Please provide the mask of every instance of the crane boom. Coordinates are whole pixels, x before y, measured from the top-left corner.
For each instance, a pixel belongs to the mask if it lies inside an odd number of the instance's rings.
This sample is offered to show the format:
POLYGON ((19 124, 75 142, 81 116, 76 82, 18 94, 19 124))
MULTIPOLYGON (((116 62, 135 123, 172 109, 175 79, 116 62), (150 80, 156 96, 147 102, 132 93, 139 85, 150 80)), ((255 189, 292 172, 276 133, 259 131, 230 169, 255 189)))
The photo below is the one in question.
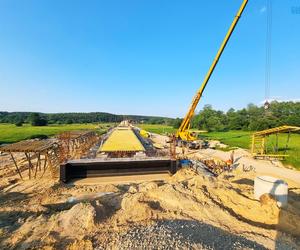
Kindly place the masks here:
POLYGON ((203 81, 201 86, 194 97, 191 104, 189 109, 176 133, 176 137, 182 140, 188 141, 192 141, 196 139, 189 131, 190 125, 191 120, 194 114, 196 108, 205 88, 218 62, 231 36, 244 10, 248 2, 248 0, 243 0, 243 2, 238 11, 220 47, 215 58, 206 75, 203 81))

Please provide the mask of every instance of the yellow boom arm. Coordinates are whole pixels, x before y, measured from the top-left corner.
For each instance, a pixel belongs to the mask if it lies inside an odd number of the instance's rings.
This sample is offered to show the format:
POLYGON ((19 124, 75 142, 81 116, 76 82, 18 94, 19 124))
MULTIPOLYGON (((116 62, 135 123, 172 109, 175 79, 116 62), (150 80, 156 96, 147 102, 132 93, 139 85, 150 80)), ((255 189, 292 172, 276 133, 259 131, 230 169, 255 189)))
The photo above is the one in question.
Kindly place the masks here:
POLYGON ((192 141, 196 139, 189 131, 190 125, 191 120, 193 116, 198 103, 207 84, 220 58, 238 22, 248 2, 248 0, 244 0, 241 6, 230 27, 225 37, 209 70, 205 77, 203 82, 200 88, 193 99, 190 107, 179 128, 176 133, 176 137, 187 141, 192 141))

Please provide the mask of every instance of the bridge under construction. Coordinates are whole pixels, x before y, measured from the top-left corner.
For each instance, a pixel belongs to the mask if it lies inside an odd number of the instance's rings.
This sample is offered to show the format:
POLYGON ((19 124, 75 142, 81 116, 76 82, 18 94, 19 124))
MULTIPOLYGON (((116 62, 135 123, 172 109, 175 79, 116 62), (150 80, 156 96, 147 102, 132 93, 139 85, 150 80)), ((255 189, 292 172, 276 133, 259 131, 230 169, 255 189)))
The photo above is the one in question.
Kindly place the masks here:
POLYGON ((144 175, 167 174, 171 175, 175 173, 179 167, 179 162, 170 156, 170 149, 154 149, 152 138, 145 138, 141 136, 138 129, 128 123, 122 122, 120 125, 114 128, 106 134, 100 139, 100 144, 97 150, 96 157, 91 159, 74 159, 66 162, 60 166, 60 180, 64 182, 84 178, 102 177, 123 176, 139 176, 144 175))

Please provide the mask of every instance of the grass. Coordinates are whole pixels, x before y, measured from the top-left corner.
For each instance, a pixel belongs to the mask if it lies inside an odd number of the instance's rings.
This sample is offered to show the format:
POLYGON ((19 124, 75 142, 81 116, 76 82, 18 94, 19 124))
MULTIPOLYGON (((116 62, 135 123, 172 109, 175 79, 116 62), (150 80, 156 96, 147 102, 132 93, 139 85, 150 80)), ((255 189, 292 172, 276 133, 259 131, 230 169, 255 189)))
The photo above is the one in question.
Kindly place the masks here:
POLYGON ((176 131, 176 129, 175 129, 171 126, 156 124, 138 124, 137 126, 142 129, 152 133, 163 134, 171 133, 175 133, 176 131))
POLYGON ((253 133, 246 131, 230 131, 226 132, 214 132, 204 133, 200 134, 200 137, 203 138, 213 140, 217 140, 231 147, 238 147, 248 149, 250 148, 250 142, 251 134, 253 133))
MULTIPOLYGON (((251 139, 252 132, 246 131, 230 131, 226 132, 213 132, 202 134, 202 137, 209 139, 219 140, 219 141, 232 147, 238 147, 246 149, 250 149, 251 139)), ((283 161, 284 164, 292 166, 300 170, 300 134, 292 134, 290 138, 289 145, 288 149, 286 154, 290 155, 283 161)), ((287 134, 279 134, 279 154, 285 154, 285 147, 287 138, 287 134)), ((267 147, 269 152, 274 149, 275 141, 275 135, 271 135, 268 139, 267 147)))
POLYGON ((27 139, 33 136, 40 135, 52 136, 62 132, 76 130, 97 130, 98 133, 102 133, 107 130, 108 127, 112 125, 108 123, 97 124, 93 124, 75 124, 57 125, 41 126, 43 127, 37 126, 32 126, 28 124, 25 124, 21 127, 17 127, 13 124, 0 124, 0 144, 5 143, 11 143, 26 139, 27 139))

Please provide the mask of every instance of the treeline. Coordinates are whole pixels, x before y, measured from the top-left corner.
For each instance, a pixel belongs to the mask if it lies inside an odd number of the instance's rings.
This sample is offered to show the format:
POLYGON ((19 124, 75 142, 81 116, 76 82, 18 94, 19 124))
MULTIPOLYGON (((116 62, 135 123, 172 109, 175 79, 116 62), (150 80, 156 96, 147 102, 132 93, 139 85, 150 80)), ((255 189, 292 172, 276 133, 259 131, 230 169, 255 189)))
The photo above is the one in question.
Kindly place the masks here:
POLYGON ((243 130, 257 131, 284 125, 300 126, 300 102, 280 102, 274 101, 270 103, 268 110, 261 106, 257 106, 253 104, 249 104, 246 108, 239 110, 230 109, 226 112, 214 110, 211 105, 206 105, 193 119, 191 124, 192 128, 201 129, 209 131, 243 130))
MULTIPOLYGON (((261 106, 257 106, 253 104, 249 104, 246 108, 239 110, 230 109, 226 112, 213 109, 211 105, 207 105, 197 114, 193 117, 191 124, 192 128, 210 131, 244 130, 256 131, 283 125, 287 125, 300 126, 300 102, 278 102, 274 101, 270 103, 268 110, 261 106)), ((176 128, 180 126, 182 119, 178 118, 175 119, 162 117, 131 115, 117 115, 103 112, 81 113, 58 113, 52 114, 24 112, 0 112, 0 123, 12 123, 17 125, 15 126, 22 126, 23 123, 29 123, 35 126, 44 126, 48 124, 61 124, 84 123, 116 122, 120 122, 123 120, 131 120, 138 123, 161 124, 170 125, 176 128)))
POLYGON ((46 113, 17 112, 16 112, 0 112, 0 123, 12 123, 20 126, 24 123, 30 123, 37 126, 43 126, 49 124, 62 124, 83 123, 116 122, 120 122, 125 119, 127 120, 131 120, 135 122, 140 122, 156 124, 170 124, 174 120, 170 118, 160 117, 145 116, 133 115, 118 115, 107 113, 102 112, 82 113, 54 113, 50 114, 46 113))

